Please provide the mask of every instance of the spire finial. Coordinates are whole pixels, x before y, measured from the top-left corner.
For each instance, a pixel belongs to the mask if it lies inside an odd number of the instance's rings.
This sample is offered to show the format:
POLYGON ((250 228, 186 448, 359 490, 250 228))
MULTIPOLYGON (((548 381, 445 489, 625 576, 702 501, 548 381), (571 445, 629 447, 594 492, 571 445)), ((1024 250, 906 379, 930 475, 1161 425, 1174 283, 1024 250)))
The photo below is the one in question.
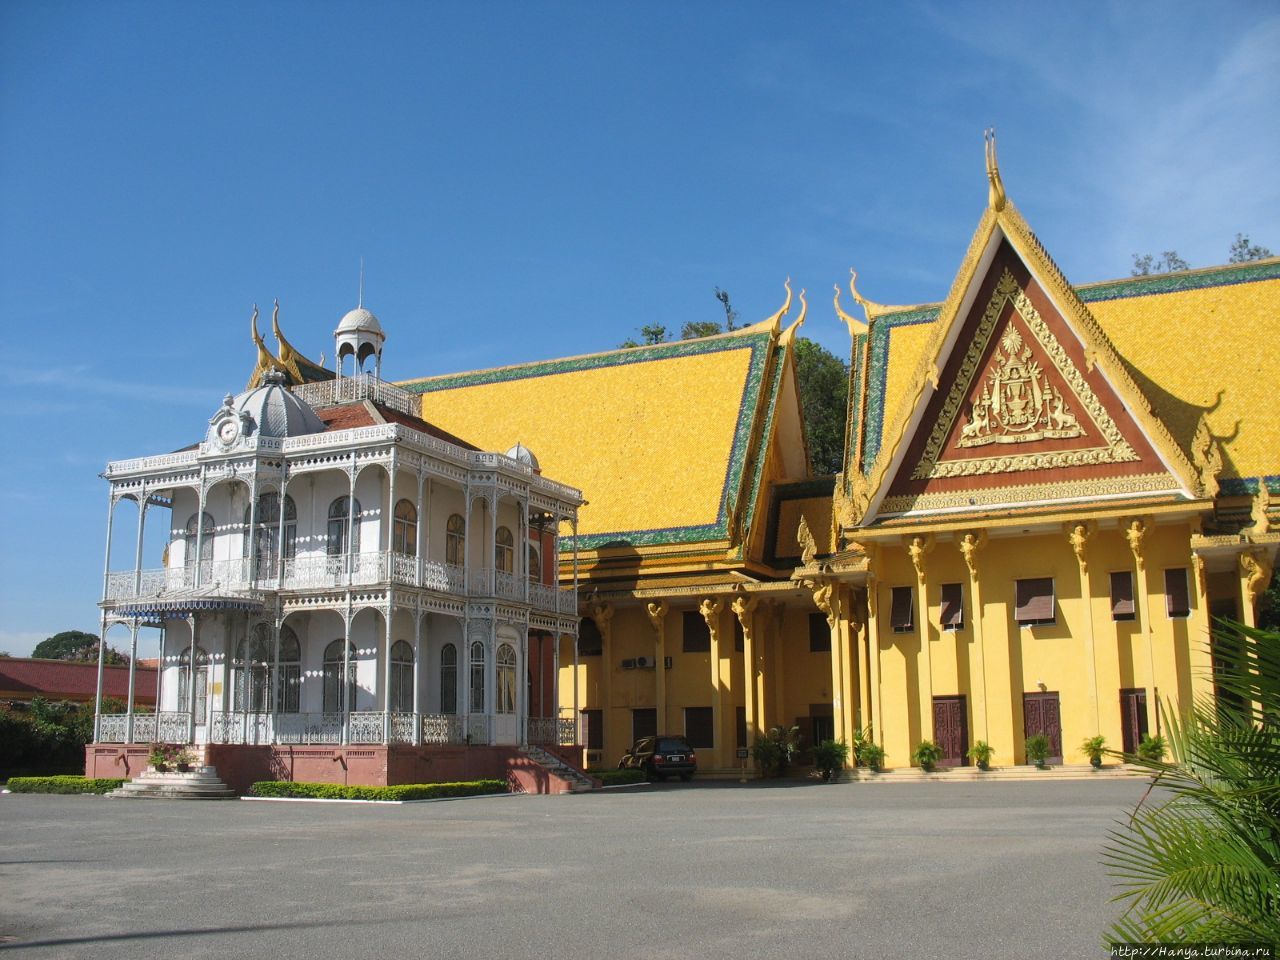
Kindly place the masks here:
POLYGON ((996 139, 994 127, 988 127, 984 133, 986 168, 989 184, 989 207, 998 212, 1004 210, 1007 200, 999 171, 996 154, 996 139))
POLYGON ((364 265, 363 258, 361 255, 360 260, 359 295, 358 296, 358 308, 363 308, 363 296, 364 274, 364 265))

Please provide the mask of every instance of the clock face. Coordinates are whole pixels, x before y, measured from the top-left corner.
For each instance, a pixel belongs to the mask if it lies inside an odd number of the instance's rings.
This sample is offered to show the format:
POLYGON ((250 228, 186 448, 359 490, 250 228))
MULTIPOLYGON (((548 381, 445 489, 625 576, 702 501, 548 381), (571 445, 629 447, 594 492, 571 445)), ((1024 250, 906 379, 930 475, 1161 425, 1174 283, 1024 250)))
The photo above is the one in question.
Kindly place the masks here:
POLYGON ((234 419, 228 419, 219 427, 218 434, 219 438, 224 444, 229 445, 235 442, 239 433, 239 424, 234 419))

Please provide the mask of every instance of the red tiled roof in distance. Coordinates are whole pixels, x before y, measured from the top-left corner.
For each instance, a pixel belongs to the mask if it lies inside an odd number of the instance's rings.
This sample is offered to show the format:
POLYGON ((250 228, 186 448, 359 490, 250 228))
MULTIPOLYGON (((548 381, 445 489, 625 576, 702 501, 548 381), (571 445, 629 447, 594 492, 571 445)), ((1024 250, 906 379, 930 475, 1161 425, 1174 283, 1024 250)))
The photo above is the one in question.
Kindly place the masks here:
POLYGON ((480 450, 476 446, 418 417, 402 413, 377 401, 359 401, 338 406, 319 408, 314 411, 326 427, 326 432, 343 430, 389 423, 397 423, 468 450, 480 450))
MULTIPOLYGON (((92 701, 96 695, 97 663, 23 658, 0 658, 0 699, 26 700, 38 696, 53 700, 92 701)), ((104 695, 127 700, 129 671, 128 666, 104 666, 104 695)), ((135 703, 155 704, 156 670, 139 666, 136 670, 135 685, 135 703)))

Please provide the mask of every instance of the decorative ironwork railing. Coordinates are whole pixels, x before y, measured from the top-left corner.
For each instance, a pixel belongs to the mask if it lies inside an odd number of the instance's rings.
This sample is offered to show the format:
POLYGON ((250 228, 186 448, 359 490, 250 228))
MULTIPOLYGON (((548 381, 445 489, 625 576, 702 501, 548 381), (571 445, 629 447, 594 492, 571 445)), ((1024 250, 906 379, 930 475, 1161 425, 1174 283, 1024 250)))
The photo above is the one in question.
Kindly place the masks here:
POLYGON ((190 742, 191 718, 189 713, 166 711, 158 714, 144 713, 134 713, 133 718, 132 740, 128 740, 128 724, 129 718, 127 714, 104 714, 99 717, 98 742, 103 743, 186 743, 190 742))
POLYGON ((421 725, 422 731, 421 742, 425 744, 459 744, 465 742, 463 717, 453 714, 424 714, 421 718, 421 725))
POLYGON ((467 718, 466 741, 471 744, 488 744, 490 739, 490 728, 488 716, 483 714, 470 714, 467 718))
POLYGON ((506 572, 498 571, 495 576, 495 595, 500 598, 511 600, 518 600, 523 599, 522 581, 514 575, 506 572))
POLYGON ((418 416, 420 412, 420 401, 417 395, 413 394, 394 384, 384 381, 370 373, 360 373, 355 376, 304 384, 290 388, 294 393, 313 407, 333 406, 366 400, 376 401, 411 416, 418 416))
POLYGON ((341 744, 343 717, 341 713, 298 713, 296 714, 281 714, 276 717, 275 728, 276 742, 283 744, 341 744))
POLYGON ((417 722, 417 715, 413 713, 392 713, 390 719, 390 733, 389 742, 393 743, 410 744, 414 743, 414 735, 417 722))
POLYGON ((348 742, 354 744, 379 744, 384 742, 384 728, 385 714, 381 712, 361 711, 349 713, 349 727, 348 742))

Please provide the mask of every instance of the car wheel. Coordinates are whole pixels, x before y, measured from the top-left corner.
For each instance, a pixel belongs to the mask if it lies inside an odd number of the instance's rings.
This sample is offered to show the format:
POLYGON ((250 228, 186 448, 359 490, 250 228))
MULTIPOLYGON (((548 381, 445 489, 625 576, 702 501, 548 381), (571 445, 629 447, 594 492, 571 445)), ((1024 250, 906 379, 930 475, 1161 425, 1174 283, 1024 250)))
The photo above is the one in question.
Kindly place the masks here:
POLYGON ((684 772, 679 775, 682 782, 689 782, 692 777, 692 772, 684 772))

